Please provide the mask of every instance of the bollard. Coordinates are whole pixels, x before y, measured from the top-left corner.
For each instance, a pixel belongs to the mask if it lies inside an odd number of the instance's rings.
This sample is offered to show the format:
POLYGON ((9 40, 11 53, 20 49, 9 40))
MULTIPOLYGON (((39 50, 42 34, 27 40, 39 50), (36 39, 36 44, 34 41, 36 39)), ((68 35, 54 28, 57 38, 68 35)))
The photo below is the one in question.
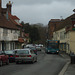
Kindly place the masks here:
POLYGON ((75 55, 71 55, 70 58, 71 56, 71 64, 75 64, 75 55))

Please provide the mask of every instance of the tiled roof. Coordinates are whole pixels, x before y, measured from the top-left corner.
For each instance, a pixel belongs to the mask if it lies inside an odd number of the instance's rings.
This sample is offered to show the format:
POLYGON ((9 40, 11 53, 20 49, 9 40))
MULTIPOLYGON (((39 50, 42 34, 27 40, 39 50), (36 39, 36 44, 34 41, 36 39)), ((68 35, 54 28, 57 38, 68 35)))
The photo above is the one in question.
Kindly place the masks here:
POLYGON ((51 19, 50 22, 54 22, 61 21, 60 19, 51 19))
POLYGON ((13 29, 18 29, 16 25, 10 21, 6 19, 6 17, 5 16, 0 14, 0 27, 4 28, 13 29))
POLYGON ((67 26, 71 26, 72 24, 72 19, 75 18, 75 14, 72 14, 72 15, 66 18, 64 22, 65 25, 67 26))
POLYGON ((15 17, 9 13, 8 12, 9 18, 10 20, 17 25, 22 26, 19 22, 19 24, 14 20, 17 19, 19 20, 19 17, 18 19, 15 15, 15 17))
POLYGON ((59 26, 56 30, 56 31, 65 27, 72 26, 72 19, 75 18, 75 14, 72 14, 72 15, 61 21, 59 26))
POLYGON ((62 24, 60 24, 62 20, 60 19, 51 19, 49 22, 50 30, 54 31, 58 31, 56 30, 60 29, 61 25, 62 24))
POLYGON ((58 27, 55 28, 55 31, 59 30, 65 27, 64 22, 64 20, 61 20, 58 26, 58 27))
POLYGON ((2 13, 5 14, 6 14, 7 8, 2 8, 2 13))
POLYGON ((21 20, 16 16, 12 16, 12 17, 15 21, 16 19, 19 20, 21 20))

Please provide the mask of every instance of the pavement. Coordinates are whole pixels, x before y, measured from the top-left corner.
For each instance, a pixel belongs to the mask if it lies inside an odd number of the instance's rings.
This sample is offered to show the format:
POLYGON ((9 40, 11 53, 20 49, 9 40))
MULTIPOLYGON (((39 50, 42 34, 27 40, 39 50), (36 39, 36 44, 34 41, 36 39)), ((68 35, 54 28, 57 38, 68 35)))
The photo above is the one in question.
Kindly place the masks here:
POLYGON ((71 63, 71 59, 69 55, 64 52, 60 52, 60 54, 63 58, 67 60, 67 62, 64 66, 60 73, 57 75, 75 75, 75 63, 71 63))

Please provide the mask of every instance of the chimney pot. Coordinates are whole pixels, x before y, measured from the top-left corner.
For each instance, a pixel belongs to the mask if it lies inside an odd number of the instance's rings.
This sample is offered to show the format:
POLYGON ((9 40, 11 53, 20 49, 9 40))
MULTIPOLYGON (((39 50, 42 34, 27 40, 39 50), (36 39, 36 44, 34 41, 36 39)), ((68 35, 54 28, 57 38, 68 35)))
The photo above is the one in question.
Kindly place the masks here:
POLYGON ((10 0, 8 4, 7 2, 7 6, 6 4, 8 12, 12 13, 11 12, 11 10, 12 4, 10 0))

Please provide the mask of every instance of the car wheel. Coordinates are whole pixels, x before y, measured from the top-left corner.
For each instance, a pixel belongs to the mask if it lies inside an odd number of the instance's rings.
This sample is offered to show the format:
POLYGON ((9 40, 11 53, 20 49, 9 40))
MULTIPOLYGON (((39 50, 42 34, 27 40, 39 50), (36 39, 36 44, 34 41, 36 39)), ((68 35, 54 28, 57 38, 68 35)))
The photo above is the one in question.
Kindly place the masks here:
POLYGON ((18 60, 17 62, 16 60, 16 64, 19 64, 18 60))
POLYGON ((34 62, 34 57, 32 60, 32 65, 34 62))
POLYGON ((36 63, 37 61, 37 56, 35 61, 36 63))
POLYGON ((0 66, 4 65, 3 64, 2 59, 0 62, 0 66))
POLYGON ((9 65, 9 58, 6 63, 6 65, 9 65))

